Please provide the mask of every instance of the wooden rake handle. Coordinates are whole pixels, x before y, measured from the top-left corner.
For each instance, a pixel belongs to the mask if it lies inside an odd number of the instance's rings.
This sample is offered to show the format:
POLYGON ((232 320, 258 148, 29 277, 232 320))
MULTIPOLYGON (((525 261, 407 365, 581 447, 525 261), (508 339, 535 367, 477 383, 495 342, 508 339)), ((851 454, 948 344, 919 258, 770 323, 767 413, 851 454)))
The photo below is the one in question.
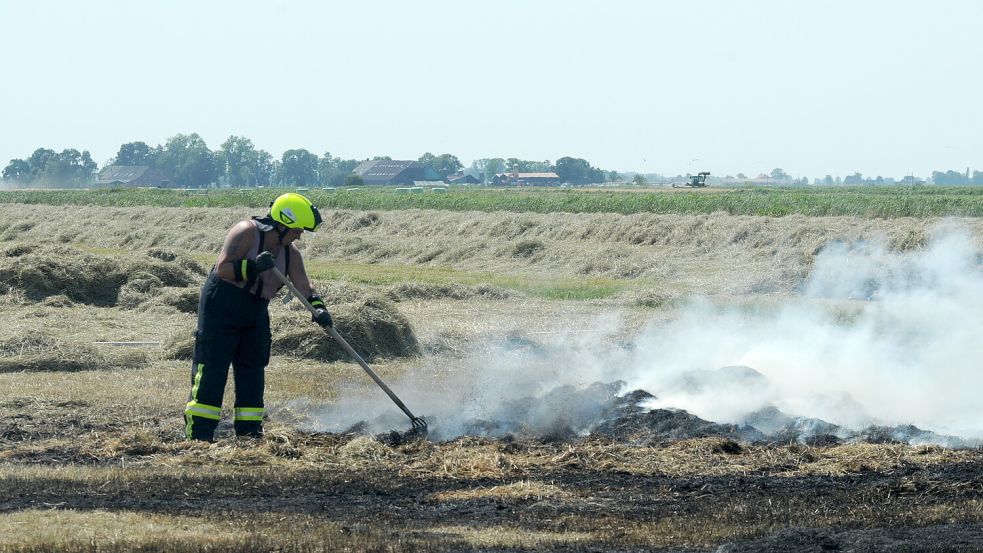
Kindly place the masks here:
MULTIPOLYGON (((323 329, 349 353, 375 382, 408 417, 416 430, 426 430, 427 424, 423 419, 414 415, 368 364, 337 331, 334 326, 323 329)), ((313 316, 317 314, 317 311, 287 278, 284 274, 275 267, 269 269, 289 290, 313 316)))

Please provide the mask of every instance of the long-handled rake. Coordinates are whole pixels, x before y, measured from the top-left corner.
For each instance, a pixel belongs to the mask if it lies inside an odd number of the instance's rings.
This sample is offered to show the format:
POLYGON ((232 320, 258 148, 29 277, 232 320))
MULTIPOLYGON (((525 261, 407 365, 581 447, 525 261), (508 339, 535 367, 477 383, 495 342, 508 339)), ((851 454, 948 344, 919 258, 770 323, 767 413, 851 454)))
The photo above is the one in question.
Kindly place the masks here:
MULTIPOLYGON (((372 379, 409 418, 413 427, 412 432, 426 435, 428 430, 426 421, 420 417, 416 417, 365 361, 333 327, 328 327, 324 330, 352 356, 372 379)), ((308 302, 282 272, 275 267, 270 270, 290 291, 312 315, 316 315, 317 310, 308 302)))

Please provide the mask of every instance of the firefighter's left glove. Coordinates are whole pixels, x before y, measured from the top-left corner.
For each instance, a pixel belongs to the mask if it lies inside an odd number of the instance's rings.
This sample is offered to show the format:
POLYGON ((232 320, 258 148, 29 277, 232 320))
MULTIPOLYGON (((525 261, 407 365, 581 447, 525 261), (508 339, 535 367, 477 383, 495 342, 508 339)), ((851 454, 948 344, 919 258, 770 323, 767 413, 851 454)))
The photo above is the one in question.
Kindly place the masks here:
POLYGON ((264 251, 259 253, 255 259, 255 270, 257 275, 266 271, 274 267, 275 265, 275 259, 273 255, 270 251, 264 251))
POLYGON ((333 327, 333 322, 332 318, 330 314, 327 310, 323 309, 318 309, 311 319, 318 324, 323 328, 329 328, 333 327))

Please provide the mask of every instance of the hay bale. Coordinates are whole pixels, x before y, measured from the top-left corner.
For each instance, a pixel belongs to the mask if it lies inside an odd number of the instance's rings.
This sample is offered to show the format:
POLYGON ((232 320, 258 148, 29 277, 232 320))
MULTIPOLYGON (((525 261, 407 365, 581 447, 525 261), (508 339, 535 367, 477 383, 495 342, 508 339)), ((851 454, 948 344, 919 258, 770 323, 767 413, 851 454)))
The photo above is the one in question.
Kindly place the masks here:
MULTIPOLYGON (((369 298, 360 302, 337 306, 332 309, 336 329, 360 355, 368 359, 412 356, 419 353, 419 345, 410 324, 398 311, 392 303, 380 298, 369 298)), ((278 318, 274 323, 272 352, 277 354, 328 361, 347 360, 350 356, 317 326, 292 313, 287 317, 278 318)))

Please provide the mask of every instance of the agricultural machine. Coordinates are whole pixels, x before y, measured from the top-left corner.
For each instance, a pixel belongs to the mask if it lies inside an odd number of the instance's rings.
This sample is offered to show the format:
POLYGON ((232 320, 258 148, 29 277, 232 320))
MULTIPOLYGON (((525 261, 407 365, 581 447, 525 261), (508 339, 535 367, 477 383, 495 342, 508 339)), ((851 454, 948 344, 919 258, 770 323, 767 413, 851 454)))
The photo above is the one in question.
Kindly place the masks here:
POLYGON ((674 183, 671 185, 675 188, 682 187, 695 188, 704 187, 708 186, 706 182, 707 177, 710 175, 710 172, 700 172, 696 175, 691 175, 689 183, 674 183))

